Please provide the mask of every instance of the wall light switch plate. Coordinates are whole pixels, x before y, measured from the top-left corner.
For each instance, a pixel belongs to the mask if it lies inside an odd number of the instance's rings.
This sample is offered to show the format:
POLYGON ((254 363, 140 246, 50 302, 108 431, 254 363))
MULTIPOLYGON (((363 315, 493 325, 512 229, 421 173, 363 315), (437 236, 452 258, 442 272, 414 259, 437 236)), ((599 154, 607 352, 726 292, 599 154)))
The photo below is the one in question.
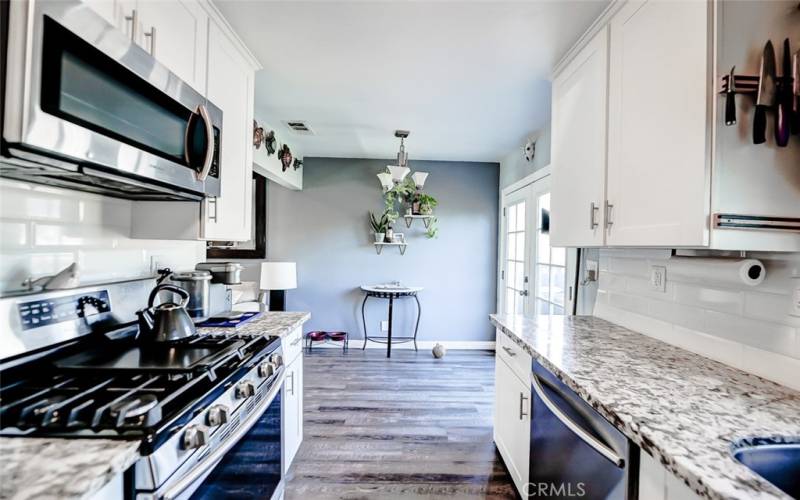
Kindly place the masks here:
POLYGON ((792 307, 790 313, 791 314, 796 316, 800 316, 800 279, 797 279, 798 283, 795 287, 792 296, 792 307))
POLYGON ((380 322, 380 327, 382 332, 387 332, 388 330, 388 321, 384 321, 386 320, 380 322))
POLYGON ((650 271, 650 281, 651 289, 655 291, 664 292, 666 291, 666 267, 662 266, 651 266, 650 271))

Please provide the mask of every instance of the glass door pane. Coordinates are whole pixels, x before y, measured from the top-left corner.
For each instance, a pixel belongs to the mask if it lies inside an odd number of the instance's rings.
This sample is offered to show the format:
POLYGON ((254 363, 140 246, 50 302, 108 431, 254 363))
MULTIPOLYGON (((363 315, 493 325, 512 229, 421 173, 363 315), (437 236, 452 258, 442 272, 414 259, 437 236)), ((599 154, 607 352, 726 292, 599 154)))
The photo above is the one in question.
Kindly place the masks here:
POLYGON ((507 314, 526 314, 526 298, 528 283, 527 274, 529 265, 527 244, 526 213, 528 203, 525 197, 516 196, 505 206, 504 239, 505 244, 503 266, 503 312, 507 314))
POLYGON ((536 196, 537 218, 537 226, 535 234, 536 242, 536 309, 538 314, 556 314, 561 315, 565 313, 565 307, 567 290, 566 281, 566 250, 562 248, 554 248, 550 246, 549 227, 550 193, 540 191, 536 196))

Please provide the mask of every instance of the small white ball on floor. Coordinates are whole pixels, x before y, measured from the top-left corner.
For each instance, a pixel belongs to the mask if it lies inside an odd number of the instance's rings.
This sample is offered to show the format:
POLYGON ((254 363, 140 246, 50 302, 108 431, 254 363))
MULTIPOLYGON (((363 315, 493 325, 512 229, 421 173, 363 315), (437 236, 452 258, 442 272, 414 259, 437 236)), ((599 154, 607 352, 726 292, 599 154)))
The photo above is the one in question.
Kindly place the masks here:
POLYGON ((432 352, 433 356, 438 359, 444 357, 446 353, 446 348, 442 345, 438 343, 433 347, 432 352))

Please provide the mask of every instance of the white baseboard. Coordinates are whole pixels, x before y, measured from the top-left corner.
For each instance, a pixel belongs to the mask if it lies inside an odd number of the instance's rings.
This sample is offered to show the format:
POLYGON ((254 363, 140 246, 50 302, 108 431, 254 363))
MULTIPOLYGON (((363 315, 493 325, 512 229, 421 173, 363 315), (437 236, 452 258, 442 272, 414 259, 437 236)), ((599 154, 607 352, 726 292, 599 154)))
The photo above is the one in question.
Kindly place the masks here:
MULTIPOLYGON (((418 350, 430 350, 438 343, 442 344, 447 350, 495 350, 495 341, 426 341, 417 341, 418 350)), ((341 349, 341 343, 334 343, 314 343, 312 349, 321 348, 336 348, 341 349)), ((392 350, 403 349, 414 349, 413 341, 405 343, 392 345, 392 350)), ((361 349, 363 345, 363 339, 351 339, 348 346, 352 349, 361 349)), ((367 342, 367 349, 386 349, 386 344, 374 342, 367 342)))

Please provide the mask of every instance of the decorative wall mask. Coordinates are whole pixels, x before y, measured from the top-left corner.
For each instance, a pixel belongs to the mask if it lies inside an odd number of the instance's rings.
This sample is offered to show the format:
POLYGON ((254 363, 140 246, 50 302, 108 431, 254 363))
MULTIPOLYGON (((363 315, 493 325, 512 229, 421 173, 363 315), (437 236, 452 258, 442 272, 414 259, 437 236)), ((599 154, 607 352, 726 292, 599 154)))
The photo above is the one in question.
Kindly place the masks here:
POLYGON ((531 162, 535 155, 535 148, 536 144, 535 140, 530 140, 525 144, 524 148, 524 157, 527 162, 531 162))
POLYGON ((259 149, 261 145, 265 139, 265 132, 263 127, 258 126, 257 122, 254 119, 253 125, 254 129, 253 138, 253 144, 255 149, 259 149))
POLYGON ((295 158, 293 164, 294 171, 295 170, 297 170, 302 167, 303 163, 303 161, 298 158, 295 158))
POLYGON ((275 134, 274 130, 270 130, 270 131, 266 133, 263 140, 267 151, 268 157, 276 152, 276 141, 275 134))
POLYGON ((292 165, 293 159, 292 154, 288 145, 283 144, 278 152, 278 156, 281 161, 282 165, 282 171, 288 170, 292 165))

